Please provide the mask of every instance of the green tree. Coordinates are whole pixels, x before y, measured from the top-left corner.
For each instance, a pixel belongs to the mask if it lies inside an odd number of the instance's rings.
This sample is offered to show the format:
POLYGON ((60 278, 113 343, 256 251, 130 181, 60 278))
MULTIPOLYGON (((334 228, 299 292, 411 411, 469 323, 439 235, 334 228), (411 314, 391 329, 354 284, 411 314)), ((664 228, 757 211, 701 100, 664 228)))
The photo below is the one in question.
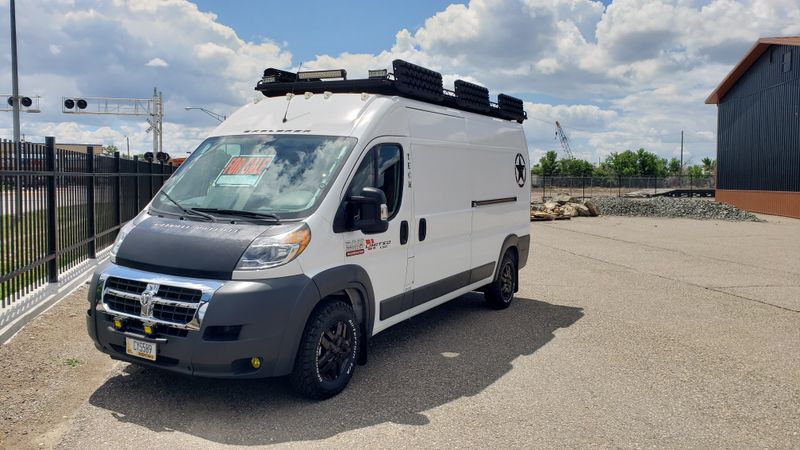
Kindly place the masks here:
POLYGON ((548 151, 540 160, 538 165, 541 167, 541 174, 545 176, 550 176, 558 174, 559 165, 557 161, 557 153, 554 151, 548 151))
POLYGON ((105 155, 113 156, 114 154, 115 153, 119 151, 117 146, 116 146, 112 144, 110 145, 104 146, 102 150, 105 155))
POLYGON ((594 167, 590 162, 580 159, 561 159, 559 162, 559 173, 563 175, 580 177, 591 176, 594 171, 594 167))
POLYGON ((659 157, 655 153, 649 152, 642 148, 641 148, 636 152, 637 164, 637 175, 642 176, 662 176, 666 175, 667 167, 667 161, 659 157))
POLYGON ((703 171, 706 175, 710 175, 711 174, 715 171, 716 167, 716 161, 711 159, 708 157, 704 157, 701 161, 702 163, 703 171))
POLYGON ((672 158, 671 158, 668 164, 668 173, 671 175, 680 175, 682 171, 680 159, 674 157, 672 158))
POLYGON ((687 171, 690 176, 695 178, 699 178, 704 176, 704 171, 702 166, 700 165, 692 165, 687 168, 687 171))
POLYGON ((601 166, 612 173, 616 176, 665 176, 668 171, 668 161, 660 157, 656 154, 641 148, 635 152, 627 149, 623 152, 614 152, 606 158, 605 167, 601 166))
POLYGON ((606 159, 605 163, 610 172, 617 176, 633 176, 638 174, 638 161, 637 154, 630 150, 626 150, 623 152, 612 152, 606 159))

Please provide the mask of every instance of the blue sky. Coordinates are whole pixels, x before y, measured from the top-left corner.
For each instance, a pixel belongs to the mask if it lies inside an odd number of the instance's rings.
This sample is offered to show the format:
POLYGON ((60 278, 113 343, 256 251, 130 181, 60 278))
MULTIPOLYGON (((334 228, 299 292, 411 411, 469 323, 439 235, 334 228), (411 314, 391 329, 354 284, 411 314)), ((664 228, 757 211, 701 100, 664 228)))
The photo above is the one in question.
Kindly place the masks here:
MULTIPOLYGON (((458 78, 488 86, 493 97, 502 92, 523 98, 530 119, 524 125, 532 160, 536 160, 546 151, 560 149, 553 136, 555 119, 567 129, 575 155, 593 162, 613 152, 643 147, 668 159, 680 153, 680 132, 684 129, 687 159, 697 162, 704 156, 714 157, 716 146, 716 107, 703 104, 706 97, 760 36, 800 35, 800 4, 793 0, 473 0, 454 3, 436 0, 396 2, 338 1, 283 2, 247 0, 224 1, 218 0, 28 0, 17 2, 21 93, 42 96, 42 114, 23 114, 23 133, 32 141, 54 134, 60 141, 123 146, 127 135, 135 152, 148 149, 151 138, 143 121, 104 116, 69 116, 61 113, 61 96, 100 96, 147 97, 157 85, 166 98, 164 149, 176 156, 192 150, 216 125, 213 119, 197 111, 184 111, 184 106, 201 106, 226 115, 255 98, 253 87, 264 68, 345 68, 353 78, 372 68, 390 68, 392 59, 404 59, 442 72, 447 88, 458 78)), ((0 0, 0 35, 8 36, 8 0, 0 0)), ((0 139, 11 136, 11 114, 0 112, 0 139)), ((10 92, 9 72, 0 70, 0 94, 10 92)), ((8 45, 0 45, 0 67, 11 65, 8 45)))
POLYGON ((246 40, 259 41, 265 38, 287 43, 287 49, 291 51, 297 63, 314 59, 315 55, 349 53, 377 53, 394 44, 394 34, 402 28, 415 29, 422 27, 426 19, 455 2, 439 0, 417 0, 392 2, 376 1, 311 1, 298 8, 298 2, 290 1, 239 0, 233 1, 201 0, 195 2, 201 11, 212 12, 219 17, 219 21, 234 28, 239 36, 246 40))

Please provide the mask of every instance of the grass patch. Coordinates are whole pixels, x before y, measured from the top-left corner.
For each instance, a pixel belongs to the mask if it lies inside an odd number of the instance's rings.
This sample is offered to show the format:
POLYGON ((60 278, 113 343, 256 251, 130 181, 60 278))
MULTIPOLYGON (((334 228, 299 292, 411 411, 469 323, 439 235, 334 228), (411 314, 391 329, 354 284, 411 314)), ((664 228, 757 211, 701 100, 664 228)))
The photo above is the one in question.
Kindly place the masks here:
POLYGON ((80 360, 76 358, 69 358, 64 361, 64 364, 68 366, 69 367, 74 368, 81 364, 80 360))

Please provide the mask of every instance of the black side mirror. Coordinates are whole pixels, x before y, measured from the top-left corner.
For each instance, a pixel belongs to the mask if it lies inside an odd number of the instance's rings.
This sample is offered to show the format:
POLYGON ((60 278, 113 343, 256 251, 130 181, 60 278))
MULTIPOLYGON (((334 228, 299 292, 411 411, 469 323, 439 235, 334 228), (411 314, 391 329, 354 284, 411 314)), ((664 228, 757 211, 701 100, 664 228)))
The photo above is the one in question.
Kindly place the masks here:
POLYGON ((388 228, 388 210, 386 196, 382 190, 372 187, 365 187, 361 190, 360 195, 352 196, 347 199, 351 206, 352 228, 361 230, 364 234, 372 234, 385 232, 388 228))

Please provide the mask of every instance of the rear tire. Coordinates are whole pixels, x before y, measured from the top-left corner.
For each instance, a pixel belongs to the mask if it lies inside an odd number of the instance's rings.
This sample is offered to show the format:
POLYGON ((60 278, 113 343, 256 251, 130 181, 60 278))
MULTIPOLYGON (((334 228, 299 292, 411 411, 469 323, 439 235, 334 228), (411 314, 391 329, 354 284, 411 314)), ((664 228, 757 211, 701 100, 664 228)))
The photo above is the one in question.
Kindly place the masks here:
POLYGON ((360 350, 362 336, 353 309, 347 304, 341 301, 331 301, 320 304, 312 313, 307 323, 300 345, 294 369, 290 377, 290 382, 296 393, 311 399, 320 400, 332 397, 342 391, 347 385, 352 377, 360 350))
POLYGON ((506 252, 501 261, 498 272, 497 278, 490 284, 485 287, 484 292, 487 303, 492 309, 504 309, 509 307, 513 299, 517 280, 517 268, 515 259, 510 252, 506 252))

